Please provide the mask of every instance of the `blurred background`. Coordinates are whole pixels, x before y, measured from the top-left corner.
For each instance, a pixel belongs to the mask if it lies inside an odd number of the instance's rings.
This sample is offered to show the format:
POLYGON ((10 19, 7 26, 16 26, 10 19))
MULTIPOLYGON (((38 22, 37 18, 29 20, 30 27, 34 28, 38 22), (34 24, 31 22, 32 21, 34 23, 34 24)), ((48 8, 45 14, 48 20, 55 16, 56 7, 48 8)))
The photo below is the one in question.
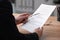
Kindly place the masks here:
MULTIPOLYGON (((15 13, 27 12, 32 13, 40 6, 40 4, 44 3, 45 4, 55 5, 54 0, 10 0, 12 1, 13 11, 15 13)), ((52 15, 57 16, 57 10, 56 8, 52 15)))
POLYGON ((40 4, 44 3, 43 4, 56 5, 57 7, 53 12, 45 24, 43 28, 45 28, 43 30, 43 34, 41 38, 39 39, 44 40, 60 40, 60 0, 11 0, 11 1, 13 8, 13 13, 17 13, 18 14, 24 12, 28 12, 32 14, 36 11, 35 10, 40 6, 40 4))

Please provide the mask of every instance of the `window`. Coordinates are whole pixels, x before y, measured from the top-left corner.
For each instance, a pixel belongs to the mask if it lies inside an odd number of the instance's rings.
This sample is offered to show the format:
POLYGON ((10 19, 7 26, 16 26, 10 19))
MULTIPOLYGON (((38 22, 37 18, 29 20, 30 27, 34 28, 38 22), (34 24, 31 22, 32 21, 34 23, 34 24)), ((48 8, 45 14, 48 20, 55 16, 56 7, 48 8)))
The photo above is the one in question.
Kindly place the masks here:
POLYGON ((25 11, 30 12, 32 12, 34 9, 34 0, 16 0, 16 6, 17 10, 25 12, 25 11))

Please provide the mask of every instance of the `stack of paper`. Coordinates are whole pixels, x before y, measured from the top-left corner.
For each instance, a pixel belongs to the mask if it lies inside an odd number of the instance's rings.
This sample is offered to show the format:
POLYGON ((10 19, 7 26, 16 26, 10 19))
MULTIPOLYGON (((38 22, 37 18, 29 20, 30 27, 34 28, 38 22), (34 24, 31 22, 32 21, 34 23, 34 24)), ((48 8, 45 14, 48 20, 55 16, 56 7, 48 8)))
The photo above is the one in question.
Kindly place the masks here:
POLYGON ((22 25, 22 28, 32 33, 33 33, 35 29, 40 27, 41 28, 47 20, 52 13, 56 7, 57 6, 51 5, 41 4, 37 10, 33 13, 31 17, 29 17, 28 22, 26 24, 22 25))

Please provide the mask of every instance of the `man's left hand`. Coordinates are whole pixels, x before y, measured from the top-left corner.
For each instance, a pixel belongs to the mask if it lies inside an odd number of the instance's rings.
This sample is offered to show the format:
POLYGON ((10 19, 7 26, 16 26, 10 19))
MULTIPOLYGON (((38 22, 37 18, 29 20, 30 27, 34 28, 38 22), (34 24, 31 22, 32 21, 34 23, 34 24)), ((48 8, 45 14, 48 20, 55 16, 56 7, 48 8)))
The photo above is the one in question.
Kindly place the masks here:
POLYGON ((20 16, 16 17, 16 24, 25 23, 27 22, 27 20, 30 15, 29 13, 24 13, 20 14, 18 15, 20 16))

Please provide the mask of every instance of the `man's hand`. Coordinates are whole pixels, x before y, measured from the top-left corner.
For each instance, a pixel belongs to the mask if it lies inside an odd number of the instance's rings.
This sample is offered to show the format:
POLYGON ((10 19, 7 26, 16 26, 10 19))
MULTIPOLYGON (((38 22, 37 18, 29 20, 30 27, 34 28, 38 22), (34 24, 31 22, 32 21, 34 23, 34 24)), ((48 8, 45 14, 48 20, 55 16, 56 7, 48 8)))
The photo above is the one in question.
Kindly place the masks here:
POLYGON ((36 32, 38 36, 41 37, 43 32, 43 27, 42 28, 38 28, 35 30, 35 34, 36 32))
MULTIPOLYGON (((16 24, 25 23, 26 23, 28 18, 28 17, 31 15, 27 13, 23 13, 21 14, 17 17, 16 18, 16 24)), ((36 32, 38 36, 41 37, 42 36, 43 28, 38 28, 35 30, 35 34, 36 32)), ((31 33, 23 29, 21 30, 24 30, 20 33, 26 34, 30 34, 31 33)))
POLYGON ((26 23, 28 18, 30 15, 29 13, 24 13, 20 14, 17 18, 16 16, 16 24, 25 23, 26 23))

